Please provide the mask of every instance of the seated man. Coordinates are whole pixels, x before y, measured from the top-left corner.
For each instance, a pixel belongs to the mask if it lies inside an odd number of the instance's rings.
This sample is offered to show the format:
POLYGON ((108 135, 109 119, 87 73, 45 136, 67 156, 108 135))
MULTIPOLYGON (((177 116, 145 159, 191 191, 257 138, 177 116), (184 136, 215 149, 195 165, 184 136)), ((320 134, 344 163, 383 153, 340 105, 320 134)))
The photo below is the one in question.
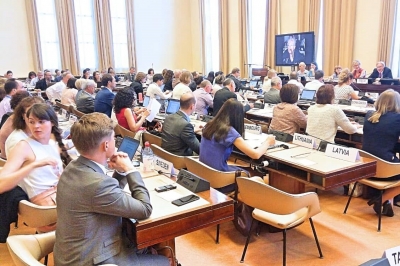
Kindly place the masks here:
POLYGON ((44 78, 38 81, 35 86, 35 89, 40 89, 42 91, 46 91, 46 90, 51 82, 53 82, 52 77, 52 75, 50 71, 45 71, 44 74, 44 78))
POLYGON ((306 82, 305 89, 309 90, 313 90, 318 91, 319 88, 323 85, 324 85, 323 76, 324 78, 324 72, 321 70, 316 70, 315 73, 315 79, 307 83, 306 82))
POLYGON ((127 238, 122 233, 122 217, 140 219, 145 219, 149 217, 152 211, 149 194, 139 173, 134 168, 126 153, 115 152, 114 127, 112 120, 104 114, 94 113, 84 116, 71 127, 72 140, 80 155, 78 159, 73 161, 66 167, 61 176, 58 184, 57 203, 57 210, 58 218, 54 251, 54 257, 55 265, 90 265, 105 264, 128 265, 169 265, 169 260, 165 257, 153 255, 137 255, 134 247, 129 247, 127 238), (108 167, 117 171, 113 177, 107 176, 105 167, 109 158, 108 167), (128 184, 131 196, 122 190, 128 184))
POLYGON ((78 111, 85 113, 85 114, 94 112, 94 92, 97 85, 93 80, 83 80, 81 87, 83 88, 77 93, 76 98, 76 107, 78 111))
POLYGON ((373 79, 382 78, 386 78, 393 79, 392 73, 390 68, 386 67, 384 62, 381 61, 376 64, 376 68, 374 69, 372 73, 369 77, 370 78, 375 78, 373 79))
POLYGON ((237 97, 235 93, 234 94, 235 88, 235 83, 232 79, 228 78, 223 82, 223 88, 220 89, 215 93, 213 103, 213 116, 217 116, 216 115, 223 105, 227 100, 233 98, 233 99, 237 99, 237 97))
POLYGON ((190 122, 190 115, 194 112, 196 104, 196 100, 193 93, 189 92, 182 95, 180 99, 180 110, 174 114, 168 115, 165 119, 163 126, 161 135, 162 139, 161 147, 167 151, 176 155, 181 156, 192 156, 194 152, 199 154, 199 142, 195 134, 193 125, 190 122))
POLYGON ((113 104, 113 100, 115 96, 113 92, 113 91, 116 87, 116 82, 115 77, 110 74, 104 74, 102 78, 102 86, 103 86, 99 92, 97 94, 95 98, 94 105, 94 111, 106 114, 109 117, 111 117, 112 110, 113 104))
POLYGON ((298 81, 297 71, 296 73, 296 71, 292 71, 289 76, 290 80, 286 83, 288 84, 292 84, 296 85, 299 89, 299 93, 301 94, 302 90, 303 92, 304 87, 302 83, 298 81))
POLYGON ((208 109, 209 107, 213 108, 213 99, 210 93, 212 88, 212 86, 211 82, 207 80, 203 80, 200 84, 200 87, 196 90, 193 93, 196 99, 196 107, 195 111, 199 114, 202 114, 207 115, 208 113, 208 109))
POLYGON ((271 80, 271 88, 268 92, 264 94, 264 103, 273 104, 277 104, 281 102, 280 95, 280 90, 282 87, 282 82, 280 78, 278 77, 273 77, 271 80))

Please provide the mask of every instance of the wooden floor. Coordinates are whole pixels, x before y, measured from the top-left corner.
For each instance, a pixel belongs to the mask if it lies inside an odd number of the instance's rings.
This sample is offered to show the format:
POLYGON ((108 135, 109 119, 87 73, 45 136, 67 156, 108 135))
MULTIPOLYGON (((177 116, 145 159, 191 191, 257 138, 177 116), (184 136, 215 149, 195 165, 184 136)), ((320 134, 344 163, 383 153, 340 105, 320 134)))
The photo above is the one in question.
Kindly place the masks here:
MULTIPOLYGON (((400 208, 395 208, 395 217, 382 217, 382 231, 377 233, 377 216, 372 209, 366 203, 366 199, 356 198, 351 203, 348 213, 344 216, 343 211, 347 198, 341 195, 341 190, 333 191, 318 191, 322 212, 314 217, 314 223, 320 242, 324 258, 320 260, 310 226, 308 221, 287 233, 287 265, 358 265, 370 259, 381 257, 385 249, 400 245, 400 233, 398 229, 400 222, 400 208)), ((224 265, 282 265, 282 233, 269 233, 262 229, 260 236, 253 236, 249 245, 244 264, 239 263, 245 240, 243 236, 235 230, 232 222, 221 224, 220 245, 214 243, 216 228, 212 227, 197 231, 177 238, 176 243, 177 257, 183 266, 224 265)), ((0 244, 0 266, 14 265, 9 255, 6 244, 0 244)), ((17 229, 12 229, 11 234, 27 234, 34 233, 34 230, 21 226, 17 229)), ((49 266, 54 264, 51 257, 49 266)))

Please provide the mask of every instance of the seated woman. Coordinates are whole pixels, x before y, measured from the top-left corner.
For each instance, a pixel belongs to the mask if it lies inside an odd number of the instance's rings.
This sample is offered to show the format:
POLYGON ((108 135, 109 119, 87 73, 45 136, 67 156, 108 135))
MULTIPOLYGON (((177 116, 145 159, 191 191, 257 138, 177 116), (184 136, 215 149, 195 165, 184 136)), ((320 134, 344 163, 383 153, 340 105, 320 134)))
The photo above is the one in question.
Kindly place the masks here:
POLYGON ((275 138, 272 136, 268 136, 266 140, 260 144, 258 148, 252 148, 245 142, 243 137, 244 131, 244 116, 243 105, 235 99, 229 99, 224 104, 216 116, 209 122, 207 124, 203 130, 201 143, 200 144, 200 153, 199 160, 204 163, 213 168, 220 171, 231 171, 240 170, 239 167, 227 165, 227 161, 231 154, 234 146, 251 158, 254 159, 259 159, 264 154, 265 154, 269 146, 275 144, 275 138))
POLYGON ((267 75, 264 79, 263 83, 262 88, 264 94, 270 90, 271 88, 271 80, 272 78, 277 76, 277 71, 273 69, 270 69, 267 74, 267 75))
POLYGON ((334 67, 334 72, 332 76, 331 75, 331 79, 338 79, 339 77, 340 72, 341 74, 342 68, 342 67, 338 65, 334 67))
POLYGON ((148 71, 146 78, 147 82, 147 83, 151 83, 153 82, 154 70, 153 68, 149 68, 148 71))
POLYGON ((353 69, 352 74, 355 79, 361 78, 365 78, 366 76, 366 72, 362 67, 361 69, 361 64, 359 60, 354 60, 353 63, 353 69))
POLYGON ((101 73, 98 71, 94 71, 93 74, 93 79, 96 83, 97 84, 97 88, 101 88, 101 73))
POLYGON ((281 89, 279 93, 282 102, 275 106, 273 110, 273 116, 270 125, 269 129, 279 131, 290 134, 299 133, 301 128, 306 128, 307 122, 307 117, 303 112, 296 104, 298 100, 299 89, 296 85, 292 84, 285 84, 281 89))
POLYGON ((334 99, 334 92, 333 85, 327 84, 321 86, 317 92, 316 101, 316 105, 312 105, 308 110, 308 115, 306 132, 311 136, 333 143, 335 138, 338 127, 339 125, 347 134, 353 134, 357 132, 357 126, 351 123, 342 110, 337 106, 332 104, 334 99))
POLYGON ((134 91, 136 94, 137 98, 139 98, 139 94, 141 93, 142 94, 142 98, 144 97, 143 94, 143 83, 147 82, 146 81, 146 74, 143 72, 138 72, 135 77, 135 79, 130 85, 130 86, 134 91))
POLYGON ((172 98, 175 99, 179 100, 183 93, 191 92, 193 91, 189 88, 189 85, 193 79, 193 77, 190 71, 185 71, 187 70, 183 71, 179 78, 180 82, 174 88, 172 94, 172 98))
POLYGON ((338 79, 338 83, 339 84, 334 87, 335 95, 335 99, 343 99, 348 100, 352 99, 359 100, 360 98, 356 93, 352 87, 350 85, 353 81, 353 74, 349 72, 349 70, 348 69, 344 69, 339 75, 338 79))
POLYGON ((297 73, 298 77, 307 77, 309 72, 306 68, 306 64, 304 62, 300 62, 298 66, 299 66, 299 69, 297 73))
POLYGON ((308 75, 306 76, 311 77, 315 77, 315 71, 319 70, 318 69, 318 66, 316 62, 311 62, 310 66, 310 70, 308 71, 308 75))
MULTIPOLYGON (((381 93, 375 104, 376 111, 370 111, 366 114, 363 129, 363 150, 389 162, 393 162, 400 163, 400 161, 395 152, 395 146, 397 145, 400 135, 400 97, 399 93, 391 89, 389 89, 381 93)), ((390 217, 394 216, 393 207, 393 198, 400 193, 400 187, 396 187, 392 188, 386 189, 382 196, 383 207, 382 213, 383 214, 390 217)), ((374 210, 379 214, 379 210, 382 206, 379 206, 379 197, 370 201, 369 203, 374 205, 374 210)), ((400 180, 400 172, 398 175, 384 180, 392 181, 395 180, 400 180)))
POLYGON ((38 205, 47 206, 55 205, 56 188, 63 166, 59 153, 50 143, 51 135, 54 134, 57 140, 61 141, 58 125, 58 119, 52 107, 46 104, 43 103, 39 104, 34 104, 27 112, 26 117, 29 129, 33 134, 29 137, 17 143, 8 155, 8 159, 5 165, 0 171, 0 193, 3 193, 14 188, 18 185, 26 192, 30 201, 38 205))
POLYGON ((174 74, 172 70, 167 70, 165 74, 164 76, 163 74, 164 79, 164 82, 165 86, 163 86, 162 90, 163 92, 167 91, 171 91, 173 90, 172 83, 173 78, 174 74))
POLYGON ((61 103, 67 105, 76 105, 75 99, 78 92, 78 91, 76 88, 75 84, 77 80, 76 78, 71 78, 67 81, 67 85, 66 88, 62 91, 61 96, 61 103))
POLYGON ((144 108, 136 108, 132 110, 135 98, 134 91, 130 88, 126 88, 119 90, 114 99, 114 111, 119 125, 131 131, 136 132, 140 130, 146 130, 142 126, 146 119, 150 114, 148 110, 144 108), (137 117, 140 113, 140 118, 137 117))

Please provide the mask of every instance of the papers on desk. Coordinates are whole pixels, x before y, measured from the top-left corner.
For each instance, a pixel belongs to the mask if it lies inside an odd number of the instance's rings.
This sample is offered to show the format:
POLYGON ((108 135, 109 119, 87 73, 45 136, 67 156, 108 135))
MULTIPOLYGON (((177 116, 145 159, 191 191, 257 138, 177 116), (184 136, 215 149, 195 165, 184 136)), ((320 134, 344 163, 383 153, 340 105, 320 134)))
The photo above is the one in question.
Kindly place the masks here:
POLYGON ((300 163, 299 164, 307 166, 316 164, 316 162, 306 159, 303 158, 301 159, 296 160, 296 163, 300 163))
POLYGON ((146 118, 147 121, 152 122, 155 117, 158 113, 160 109, 161 105, 155 98, 151 98, 148 105, 146 108, 150 111, 150 115, 146 118))
POLYGON ((257 147, 267 139, 268 135, 266 134, 254 134, 246 132, 245 133, 245 140, 246 144, 252 148, 256 148, 257 147))

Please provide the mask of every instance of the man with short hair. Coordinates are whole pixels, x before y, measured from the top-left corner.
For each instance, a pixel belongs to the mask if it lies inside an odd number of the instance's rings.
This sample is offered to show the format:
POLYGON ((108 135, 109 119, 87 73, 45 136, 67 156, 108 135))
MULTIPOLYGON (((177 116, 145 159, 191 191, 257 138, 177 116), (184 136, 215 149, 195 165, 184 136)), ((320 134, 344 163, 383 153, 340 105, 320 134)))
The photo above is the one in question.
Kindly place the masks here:
POLYGON ((212 85, 210 81, 208 80, 204 80, 200 83, 200 87, 196 90, 193 93, 196 99, 196 104, 195 113, 207 115, 208 113, 208 108, 213 107, 213 99, 211 95, 212 85))
POLYGON ((44 74, 44 78, 38 81, 35 86, 35 89, 40 89, 42 91, 46 91, 46 90, 51 82, 53 82, 52 77, 52 75, 50 71, 45 71, 44 74))
POLYGON ((59 76, 61 81, 62 76, 61 78, 61 73, 59 69, 55 69, 55 73, 53 81, 54 79, 55 82, 59 82, 57 81, 55 81, 59 76))
POLYGON ((78 111, 85 113, 85 114, 94 112, 94 100, 95 102, 94 96, 94 92, 97 85, 93 80, 84 80, 81 85, 82 89, 77 93, 76 100, 76 106, 78 111))
POLYGON ((156 98, 157 100, 161 99, 163 100, 168 98, 172 95, 171 94, 165 93, 163 93, 160 87, 163 83, 164 78, 163 78, 162 74, 155 74, 153 77, 153 83, 149 85, 146 92, 146 96, 148 96, 151 98, 156 98))
POLYGON ((376 67, 373 71, 369 78, 377 79, 378 78, 386 78, 393 79, 392 73, 390 68, 386 67, 384 62, 383 61, 379 61, 376 65, 376 67))
MULTIPOLYGON (((235 84, 235 91, 237 92, 241 90, 247 90, 248 88, 241 83, 240 78, 240 69, 236 67, 237 68, 233 68, 231 74, 226 77, 229 78, 233 80, 235 84)), ((253 87, 254 86, 249 87, 252 89, 253 87)))
POLYGON ((126 81, 134 82, 135 80, 136 74, 135 67, 131 66, 133 67, 130 67, 129 72, 124 75, 125 82, 126 81))
POLYGON ((66 87, 68 80, 74 76, 68 71, 67 71, 62 74, 62 80, 47 88, 46 90, 46 94, 49 100, 50 101, 54 104, 55 104, 55 100, 61 100, 61 96, 62 92, 66 87))
POLYGON ((62 76, 65 71, 66 70, 61 70, 61 74, 57 76, 54 78, 54 82, 60 82, 62 80, 62 76))
POLYGON ((290 37, 287 41, 287 49, 284 51, 283 56, 283 63, 286 64, 290 64, 295 65, 303 61, 304 61, 304 55, 300 53, 298 49, 296 49, 296 39, 295 39, 292 37, 290 37))
POLYGON ((111 117, 112 108, 113 104, 112 103, 115 96, 113 92, 113 91, 116 87, 116 81, 114 77, 110 74, 104 74, 102 78, 102 88, 97 94, 95 98, 94 105, 94 111, 106 114, 109 117, 111 117))
POLYGON ((298 76, 296 71, 291 71, 289 77, 290 79, 287 84, 292 84, 296 85, 299 89, 299 93, 301 94, 302 90, 303 92, 304 87, 302 83, 298 81, 298 76))
POLYGON ((12 96, 16 94, 17 91, 19 91, 23 90, 23 86, 21 89, 21 84, 20 84, 14 79, 8 79, 4 85, 4 89, 6 93, 5 97, 3 99, 0 103, 0 122, 2 118, 4 114, 5 114, 12 111, 10 103, 12 96))
POLYGON ((305 89, 309 90, 313 90, 318 91, 319 88, 323 85, 324 85, 323 76, 324 78, 324 72, 322 70, 319 70, 315 71, 315 79, 307 83, 306 82, 305 89))
POLYGON ((81 155, 66 167, 59 180, 57 192, 57 213, 58 217, 54 250, 54 257, 55 265, 97 265, 101 264, 126 265, 169 265, 169 260, 165 257, 157 255, 138 255, 134 246, 130 243, 122 229, 122 218, 145 219, 151 215, 152 209, 149 193, 139 172, 135 169, 126 153, 115 151, 114 126, 113 121, 104 114, 94 113, 85 115, 71 127, 72 142, 81 155), (115 170, 113 177, 107 175, 106 165, 111 169, 115 170), (130 195, 123 190, 126 184, 129 188, 130 195))
POLYGON ((227 78, 223 83, 223 88, 222 88, 215 93, 213 103, 213 116, 215 116, 225 102, 226 101, 231 98, 237 99, 237 97, 235 93, 234 94, 235 88, 235 83, 231 78, 227 78))
POLYGON ((174 74, 172 82, 172 88, 176 88, 175 87, 179 82, 180 84, 180 77, 182 73, 182 70, 180 69, 176 69, 175 71, 174 69, 174 74))
POLYGON ((36 84, 39 80, 43 79, 43 73, 42 71, 38 71, 37 74, 37 76, 31 80, 30 84, 31 86, 35 86, 36 84))
POLYGON ((184 93, 180 98, 180 110, 173 114, 167 116, 164 121, 161 136, 162 140, 161 147, 167 151, 176 155, 181 156, 192 156, 194 152, 199 154, 199 142, 195 134, 193 125, 190 122, 190 115, 194 112, 196 104, 196 100, 192 92, 184 93))
POLYGON ((9 69, 6 73, 6 78, 9 79, 13 78, 13 72, 10 70, 9 69))
POLYGON ((282 82, 280 78, 281 77, 276 76, 271 79, 271 88, 268 92, 264 94, 264 103, 275 104, 277 104, 281 102, 280 94, 280 90, 282 87, 282 82))

